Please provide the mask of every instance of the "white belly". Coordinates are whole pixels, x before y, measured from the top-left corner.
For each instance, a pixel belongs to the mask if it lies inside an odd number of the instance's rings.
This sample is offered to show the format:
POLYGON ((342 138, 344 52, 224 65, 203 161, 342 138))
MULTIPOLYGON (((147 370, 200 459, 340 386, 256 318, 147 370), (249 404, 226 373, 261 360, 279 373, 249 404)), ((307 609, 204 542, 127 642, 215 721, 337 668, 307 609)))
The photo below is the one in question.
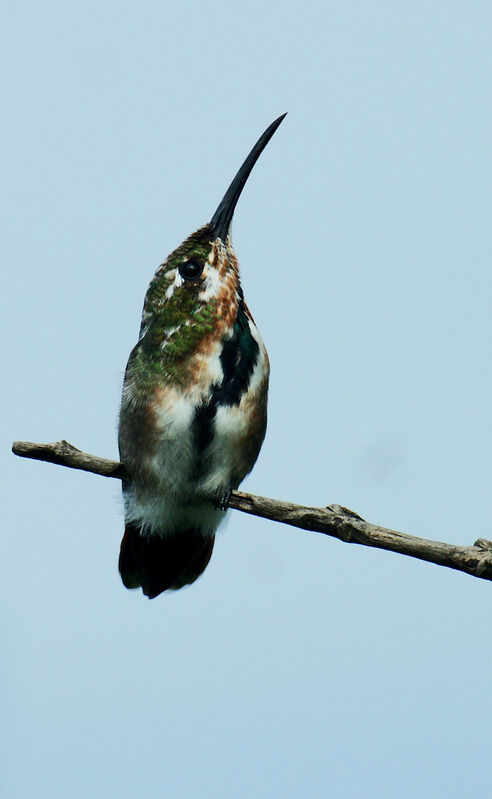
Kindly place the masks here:
POLYGON ((195 406, 192 401, 174 390, 167 391, 162 402, 156 410, 157 433, 153 456, 146 470, 151 479, 148 484, 132 483, 125 492, 125 520, 139 525, 149 534, 162 534, 178 532, 190 528, 199 528, 205 535, 213 533, 225 516, 225 512, 217 509, 209 499, 210 493, 203 491, 195 476, 196 466, 192 427, 195 406))
MULTIPOLYGON (((261 395, 266 401, 264 383, 268 376, 268 360, 259 334, 254 330, 260 344, 260 352, 247 391, 238 405, 217 405, 213 420, 211 440, 199 459, 193 423, 197 406, 208 401, 210 394, 203 391, 203 385, 185 394, 175 388, 167 387, 161 391, 153 408, 155 419, 155 435, 153 439, 152 454, 146 459, 145 470, 148 479, 129 485, 125 493, 126 520, 141 525, 148 533, 172 533, 192 527, 201 529, 206 534, 212 534, 225 516, 225 512, 215 508, 211 498, 224 493, 233 486, 237 486, 253 466, 261 442, 260 438, 256 451, 249 450, 245 459, 245 443, 248 439, 251 415, 255 413, 256 403, 261 395)), ((207 386, 221 380, 220 362, 218 357, 208 361, 207 386)))

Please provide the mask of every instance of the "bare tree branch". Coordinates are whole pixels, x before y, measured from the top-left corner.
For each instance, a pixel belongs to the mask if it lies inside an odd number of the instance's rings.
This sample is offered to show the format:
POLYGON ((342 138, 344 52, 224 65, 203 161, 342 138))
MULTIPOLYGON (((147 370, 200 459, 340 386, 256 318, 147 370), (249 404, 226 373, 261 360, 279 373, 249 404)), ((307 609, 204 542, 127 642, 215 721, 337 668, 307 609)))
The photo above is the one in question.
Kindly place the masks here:
MULTIPOLYGON (((387 550, 458 570, 482 579, 492 580, 492 542, 481 538, 472 546, 458 546, 412 536, 368 523, 355 513, 339 505, 331 505, 325 508, 309 507, 253 495, 234 490, 229 501, 229 507, 243 512, 283 523, 309 531, 326 534, 347 543, 354 543, 387 550)), ((125 468, 122 463, 84 453, 63 440, 52 444, 38 444, 30 442, 13 442, 12 451, 18 456, 45 461, 110 477, 121 479, 126 475, 125 468)))
POLYGON ((125 470, 122 464, 118 462, 84 453, 66 441, 62 440, 51 444, 39 444, 31 442, 15 441, 12 445, 12 452, 19 456, 48 462, 94 473, 100 475, 122 479, 125 475, 125 470))

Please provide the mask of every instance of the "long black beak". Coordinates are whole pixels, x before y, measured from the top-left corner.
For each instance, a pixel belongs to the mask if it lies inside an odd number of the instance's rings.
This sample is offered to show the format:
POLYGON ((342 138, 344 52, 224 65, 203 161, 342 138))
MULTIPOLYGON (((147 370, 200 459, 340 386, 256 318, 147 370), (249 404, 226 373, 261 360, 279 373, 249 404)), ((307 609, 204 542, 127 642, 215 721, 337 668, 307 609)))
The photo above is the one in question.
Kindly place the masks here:
POLYGON ((237 202, 248 178, 257 160, 262 152, 287 114, 283 114, 270 125, 258 140, 240 168, 219 205, 210 223, 211 233, 214 239, 219 237, 223 242, 226 239, 237 202))

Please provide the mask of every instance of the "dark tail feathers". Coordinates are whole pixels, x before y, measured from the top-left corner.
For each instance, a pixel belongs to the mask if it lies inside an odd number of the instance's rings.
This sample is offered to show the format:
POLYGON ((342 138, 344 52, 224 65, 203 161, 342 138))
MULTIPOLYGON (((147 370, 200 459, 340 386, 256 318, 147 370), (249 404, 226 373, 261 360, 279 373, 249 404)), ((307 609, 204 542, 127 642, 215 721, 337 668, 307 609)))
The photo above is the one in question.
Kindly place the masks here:
POLYGON ((151 599, 169 588, 175 590, 192 583, 202 574, 211 557, 215 535, 205 536, 192 529, 175 534, 162 536, 157 535, 145 536, 140 535, 140 528, 127 523, 121 545, 119 561, 119 570, 124 585, 128 588, 142 587, 143 593, 151 599))

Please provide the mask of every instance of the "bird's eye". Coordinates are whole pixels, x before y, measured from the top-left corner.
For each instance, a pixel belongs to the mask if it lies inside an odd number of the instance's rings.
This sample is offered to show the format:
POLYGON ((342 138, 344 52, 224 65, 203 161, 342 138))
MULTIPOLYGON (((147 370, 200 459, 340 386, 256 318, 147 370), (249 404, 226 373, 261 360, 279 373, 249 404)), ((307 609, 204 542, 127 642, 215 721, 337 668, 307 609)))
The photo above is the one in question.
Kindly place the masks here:
POLYGON ((198 278, 201 274, 203 270, 203 265, 198 261, 194 259, 189 260, 184 262, 179 265, 179 272, 182 278, 186 280, 192 280, 198 278))

